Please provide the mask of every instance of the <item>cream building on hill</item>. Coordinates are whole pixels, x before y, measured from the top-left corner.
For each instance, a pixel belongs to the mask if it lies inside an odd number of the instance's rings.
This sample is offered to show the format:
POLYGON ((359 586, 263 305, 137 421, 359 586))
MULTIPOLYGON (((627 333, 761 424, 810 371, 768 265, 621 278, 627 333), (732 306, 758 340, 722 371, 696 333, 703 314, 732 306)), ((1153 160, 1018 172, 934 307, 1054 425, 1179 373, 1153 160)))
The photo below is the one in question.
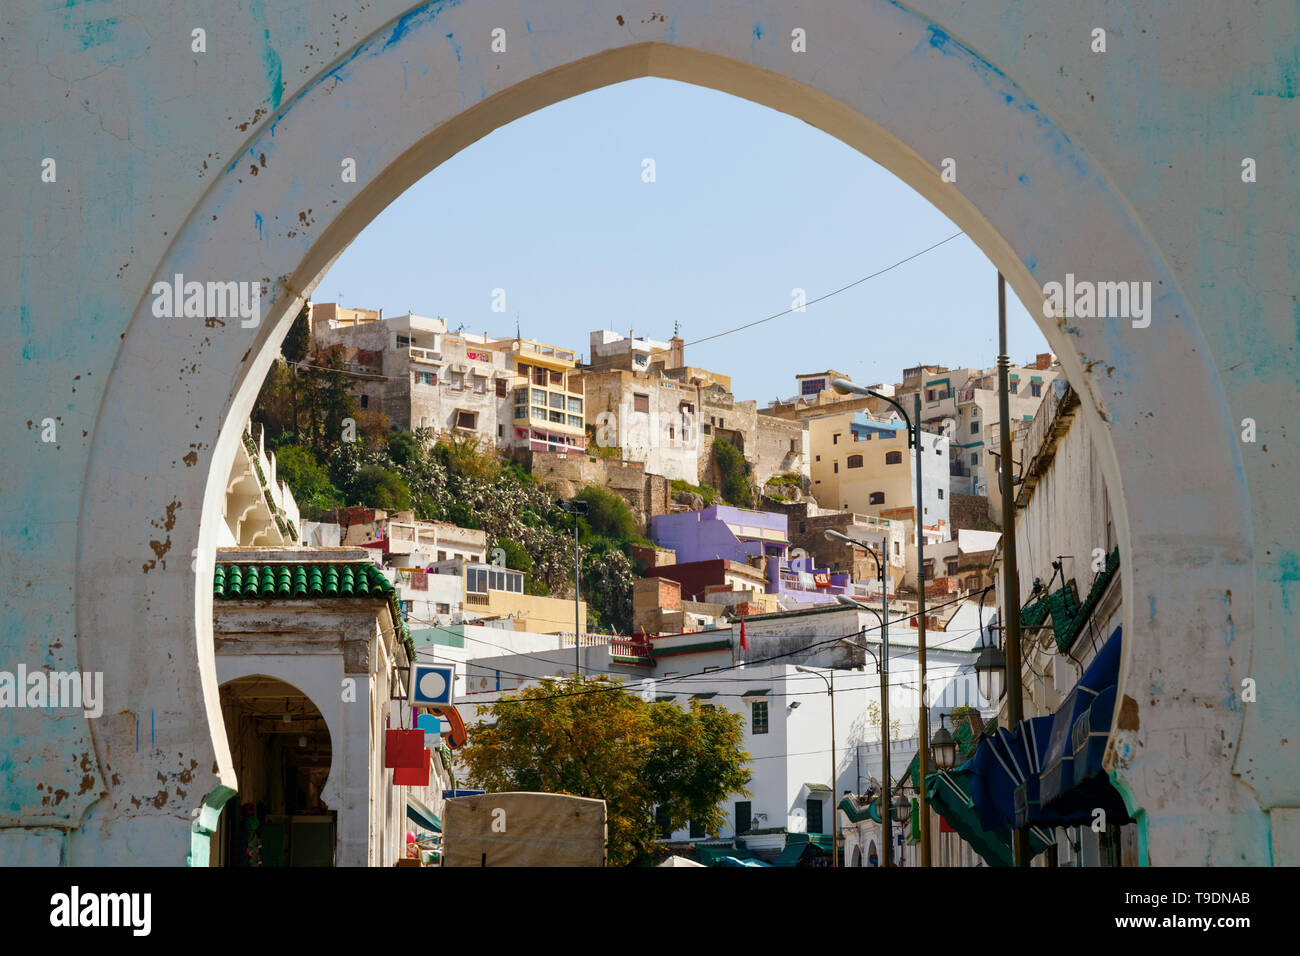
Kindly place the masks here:
POLYGON ((343 310, 330 302, 312 308, 312 340, 318 347, 342 346, 345 371, 357 380, 360 407, 382 413, 395 425, 404 429, 429 428, 437 437, 474 436, 486 447, 500 450, 566 451, 585 448, 584 405, 579 378, 574 373, 578 358, 572 350, 518 337, 493 338, 484 333, 449 331, 446 320, 409 314, 385 319, 381 311, 343 310))
MULTIPOLYGON (((877 418, 861 411, 846 411, 807 420, 813 461, 811 467, 812 493, 820 506, 883 518, 908 520, 915 516, 915 455, 908 445, 907 430, 902 420, 877 418)), ((950 536, 948 438, 922 431, 922 523, 945 540, 950 536)))

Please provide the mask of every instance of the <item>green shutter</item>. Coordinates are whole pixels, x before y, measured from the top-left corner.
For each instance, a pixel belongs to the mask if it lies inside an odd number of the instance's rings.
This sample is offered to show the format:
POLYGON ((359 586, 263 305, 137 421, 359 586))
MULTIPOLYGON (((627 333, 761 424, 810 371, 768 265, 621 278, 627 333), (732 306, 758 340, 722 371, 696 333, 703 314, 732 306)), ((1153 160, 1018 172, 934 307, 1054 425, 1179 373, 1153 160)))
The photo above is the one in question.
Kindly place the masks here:
POLYGON ((751 828, 751 813, 752 805, 750 801, 739 801, 735 803, 735 833, 740 834, 748 832, 751 828))

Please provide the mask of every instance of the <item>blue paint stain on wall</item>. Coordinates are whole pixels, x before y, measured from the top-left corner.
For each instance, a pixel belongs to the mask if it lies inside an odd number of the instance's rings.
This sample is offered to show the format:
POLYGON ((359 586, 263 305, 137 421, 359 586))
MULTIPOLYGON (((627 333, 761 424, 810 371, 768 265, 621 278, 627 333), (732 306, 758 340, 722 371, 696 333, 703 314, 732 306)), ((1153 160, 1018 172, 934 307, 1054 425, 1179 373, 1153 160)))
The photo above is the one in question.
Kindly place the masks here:
POLYGON ((1296 583, 1300 581, 1300 557, 1294 552, 1289 552, 1280 556, 1278 581, 1281 586, 1281 596, 1284 610, 1289 616, 1292 609, 1291 597, 1296 583))
POLYGON ((764 34, 762 23, 756 22, 753 27, 750 48, 750 57, 752 61, 755 50, 756 42, 762 38, 764 34))
POLYGON ((115 17, 100 20, 86 21, 79 24, 78 38, 82 50, 87 50, 106 43, 116 42, 119 22, 115 17))
POLYGON ((1018 176, 1018 182, 1024 185, 1030 185, 1031 181, 1026 173, 1023 173, 1018 176))
POLYGON ((263 218, 260 213, 255 212, 255 223, 258 233, 259 239, 262 239, 263 227, 263 218))
POLYGON ((279 55, 272 46, 270 40, 270 31, 267 24, 264 0, 254 0, 250 7, 250 14, 263 28, 263 37, 262 64, 270 87, 269 98, 273 109, 279 109, 283 92, 282 62, 279 55))
POLYGON ((462 49, 460 43, 454 39, 453 33, 449 33, 445 36, 452 41, 453 50, 459 65, 463 64, 462 49))

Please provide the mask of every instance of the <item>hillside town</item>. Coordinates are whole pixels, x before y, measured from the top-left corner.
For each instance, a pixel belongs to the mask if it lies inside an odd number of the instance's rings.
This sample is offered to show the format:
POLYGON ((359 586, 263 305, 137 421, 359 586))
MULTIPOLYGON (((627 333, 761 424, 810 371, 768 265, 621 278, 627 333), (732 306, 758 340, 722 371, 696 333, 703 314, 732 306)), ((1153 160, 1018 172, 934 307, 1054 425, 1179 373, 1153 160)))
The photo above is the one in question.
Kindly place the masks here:
POLYGON ((636 862, 675 865, 830 867, 1011 865, 1019 855, 1039 866, 1136 866, 1136 827, 1100 764, 1114 706, 1120 644, 1120 562, 1104 478, 1077 397, 1051 353, 1008 366, 1008 421, 1000 420, 997 368, 902 367, 899 381, 860 384, 836 369, 791 370, 785 398, 762 405, 734 393, 728 371, 693 367, 678 331, 665 340, 598 329, 583 348, 455 328, 449 320, 316 303, 303 311, 246 427, 228 478, 212 594, 216 671, 240 792, 211 814, 207 854, 210 865, 450 865, 455 853, 446 821, 456 802, 488 791, 481 746, 511 702, 596 680, 604 691, 710 718, 731 715, 742 785, 690 813, 655 803, 652 846, 637 844, 636 862), (1004 608, 1003 477, 1011 476, 1019 602, 1004 608), (436 705, 416 707, 416 673, 447 676, 436 705), (1008 616, 1017 618, 1021 658, 1005 653, 1008 616), (1011 465, 1003 468, 1003 428, 1010 431, 1011 465), (1003 692, 1018 677, 1023 709, 1003 692))

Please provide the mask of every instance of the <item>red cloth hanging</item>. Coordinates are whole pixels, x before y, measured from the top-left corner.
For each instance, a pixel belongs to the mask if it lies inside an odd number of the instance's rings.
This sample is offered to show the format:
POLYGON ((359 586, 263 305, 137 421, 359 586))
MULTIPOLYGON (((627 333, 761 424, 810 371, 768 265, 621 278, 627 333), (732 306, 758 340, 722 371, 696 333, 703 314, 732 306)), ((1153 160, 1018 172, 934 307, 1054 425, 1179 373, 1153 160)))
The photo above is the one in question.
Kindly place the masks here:
POLYGON ((385 761, 384 765, 385 769, 419 768, 423 759, 427 765, 426 751, 424 747, 424 731, 418 728, 409 730, 389 729, 385 731, 385 761))

